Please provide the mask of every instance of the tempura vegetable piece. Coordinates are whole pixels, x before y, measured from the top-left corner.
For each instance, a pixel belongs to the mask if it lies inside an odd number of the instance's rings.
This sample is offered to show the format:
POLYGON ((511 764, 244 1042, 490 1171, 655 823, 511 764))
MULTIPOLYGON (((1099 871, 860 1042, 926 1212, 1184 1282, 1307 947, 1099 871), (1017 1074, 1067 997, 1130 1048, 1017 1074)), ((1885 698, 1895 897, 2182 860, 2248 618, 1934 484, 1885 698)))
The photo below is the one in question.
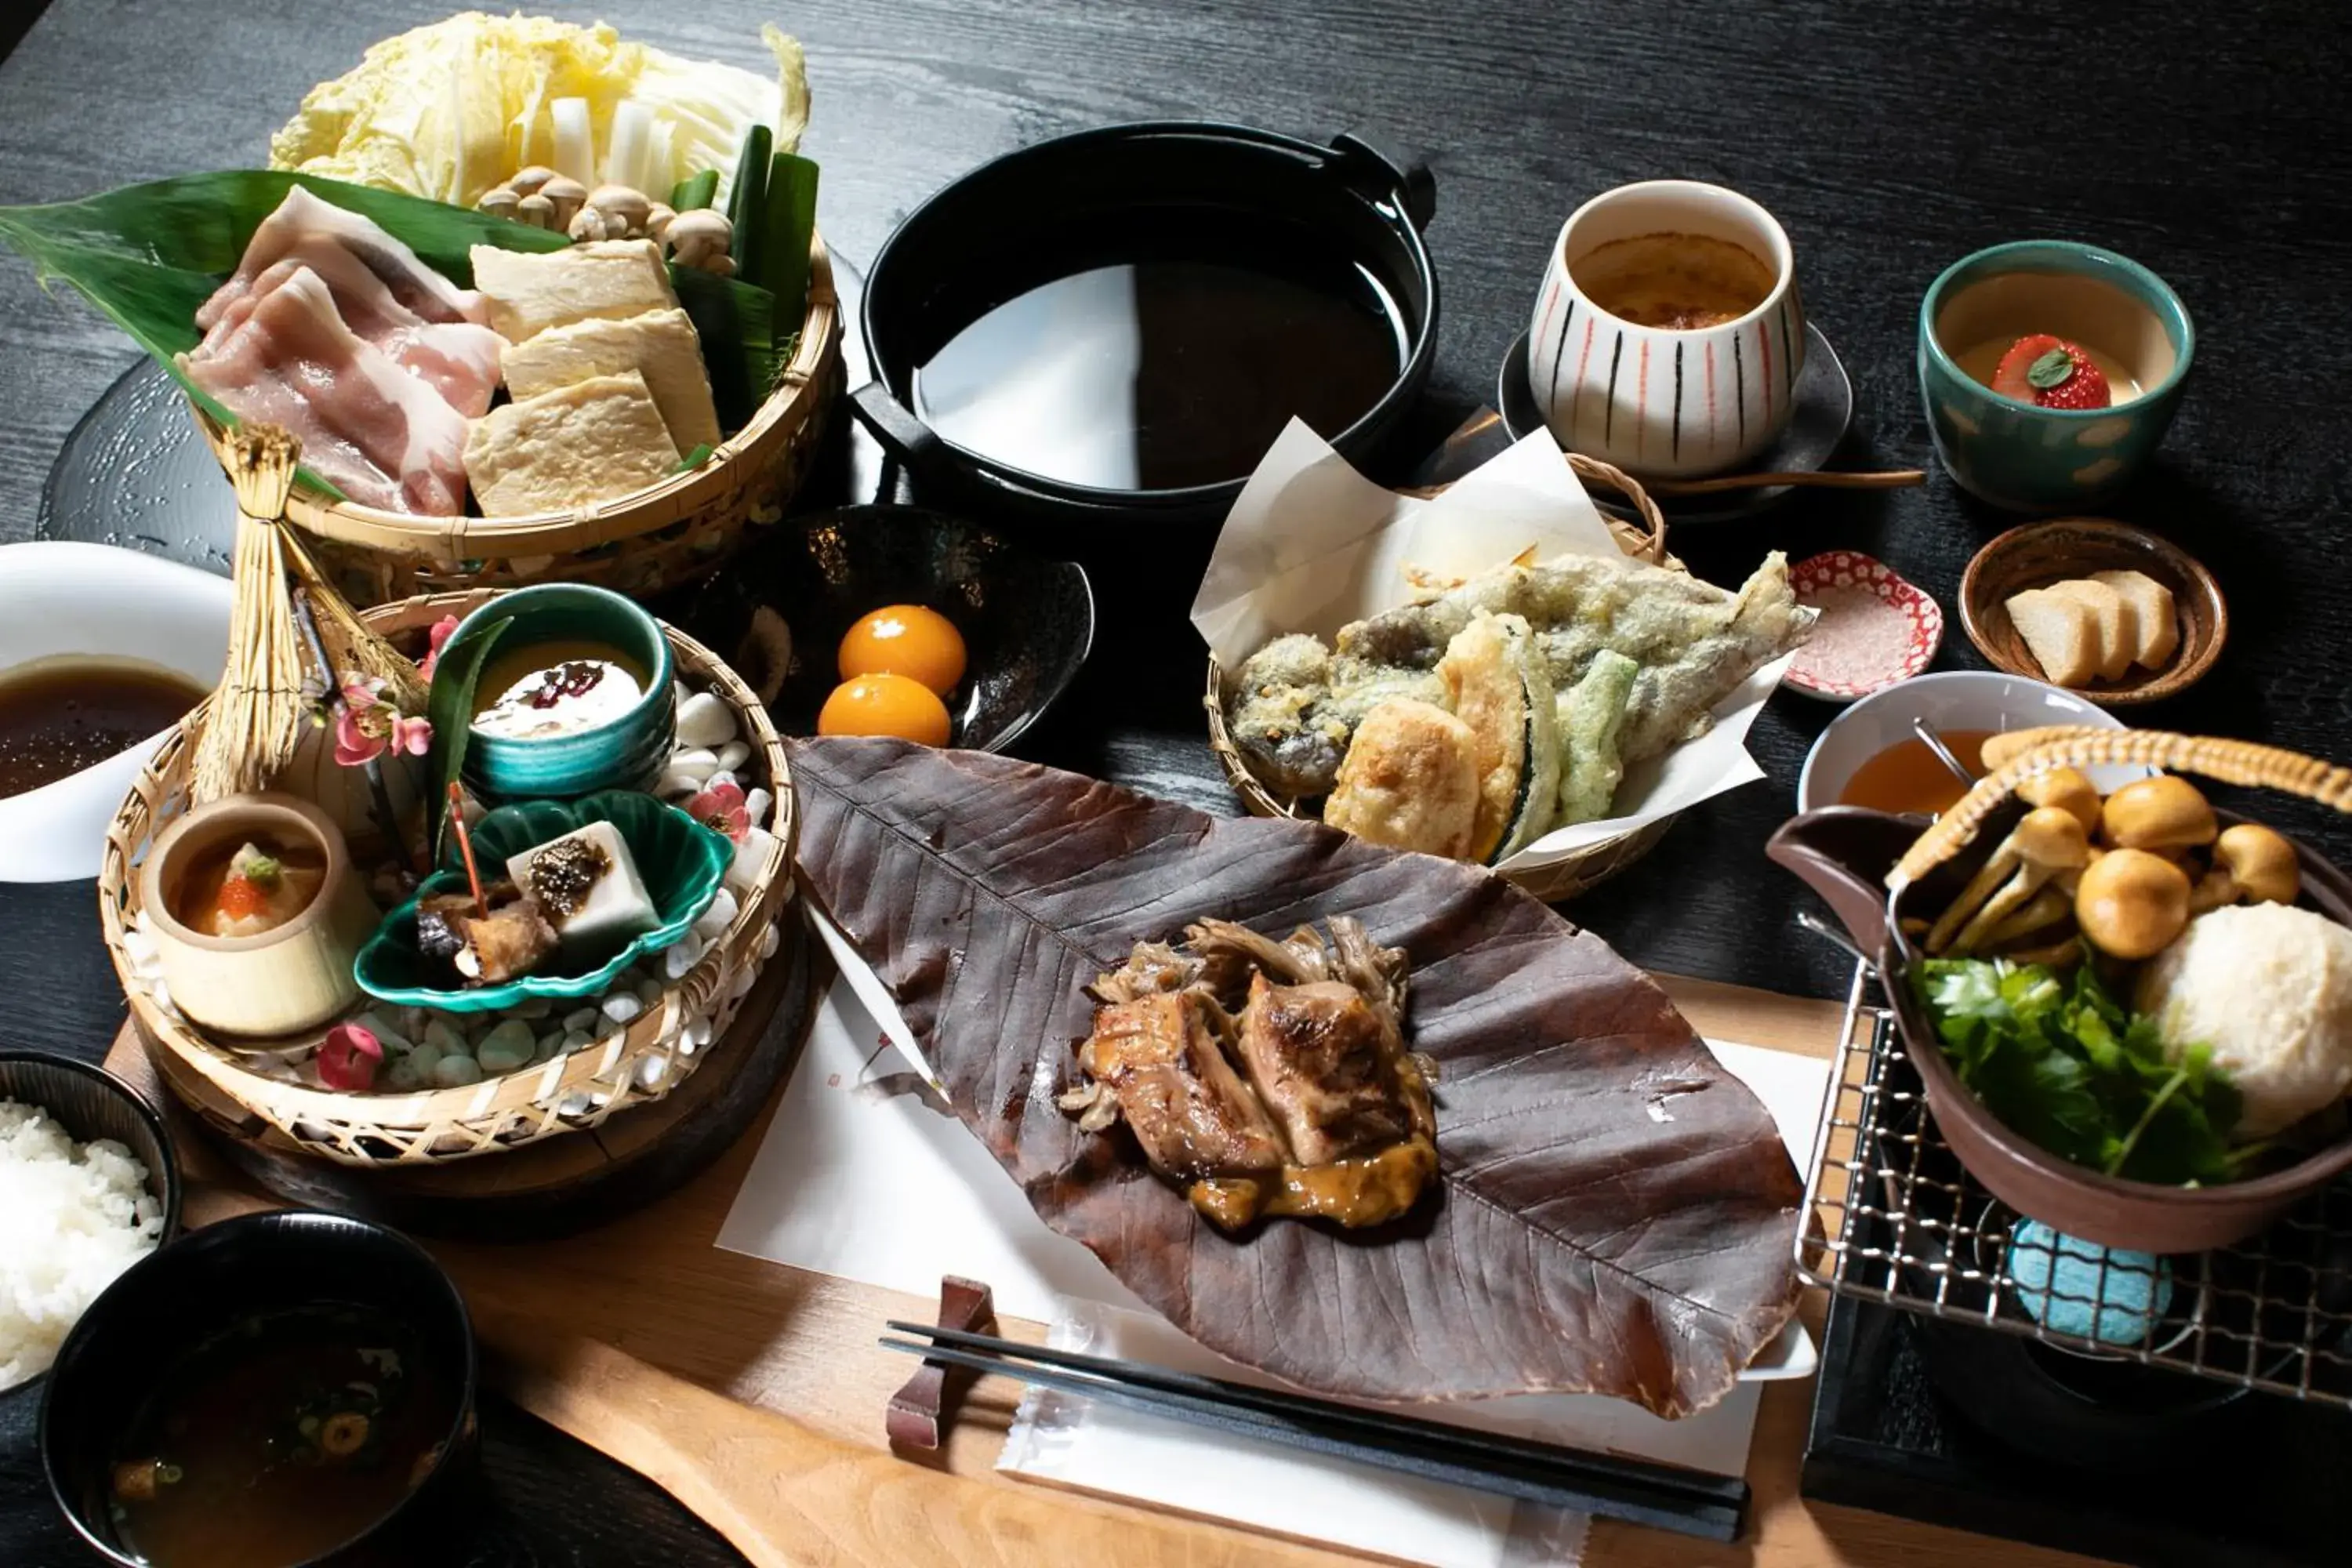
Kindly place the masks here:
POLYGON ((1555 827, 1606 818, 1624 771, 1619 742, 1639 665, 1624 656, 1604 648, 1595 658, 1582 679, 1557 698, 1562 762, 1560 790, 1555 827))
POLYGON ((1435 705, 1406 699, 1387 700, 1373 708, 1357 728, 1323 811, 1323 821, 1370 842, 1456 858, 1468 858, 1476 830, 1481 794, 1475 735, 1463 721, 1435 705))
POLYGON ((1437 668, 1447 686, 1453 711, 1474 733, 1481 797, 1468 858, 1490 863, 1515 852, 1546 830, 1557 805, 1559 765, 1555 697, 1548 673, 1535 651, 1532 629, 1522 616, 1508 614, 1476 617, 1452 639, 1437 668))

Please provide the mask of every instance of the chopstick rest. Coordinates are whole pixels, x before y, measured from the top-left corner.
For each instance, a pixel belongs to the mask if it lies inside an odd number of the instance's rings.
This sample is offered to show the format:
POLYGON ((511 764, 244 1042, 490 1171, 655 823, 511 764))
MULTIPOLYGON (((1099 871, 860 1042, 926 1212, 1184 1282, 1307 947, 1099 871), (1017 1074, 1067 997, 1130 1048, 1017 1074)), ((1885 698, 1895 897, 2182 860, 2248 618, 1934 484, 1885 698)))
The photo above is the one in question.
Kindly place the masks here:
POLYGON ((1750 1490, 1742 1479, 1463 1428, 1308 1396, 949 1329, 893 1321, 888 1329, 930 1341, 882 1338, 886 1349, 1158 1415, 1202 1427, 1450 1484, 1721 1542, 1736 1541, 1744 1530, 1750 1490))
MULTIPOLYGON (((886 1431, 892 1447, 935 1450, 942 1445, 945 1418, 951 1400, 975 1379, 943 1361, 927 1358, 922 1366, 890 1397, 886 1415, 886 1431)), ((956 1276, 942 1277, 938 1329, 982 1334, 992 1333, 996 1327, 992 1288, 982 1282, 956 1276)))

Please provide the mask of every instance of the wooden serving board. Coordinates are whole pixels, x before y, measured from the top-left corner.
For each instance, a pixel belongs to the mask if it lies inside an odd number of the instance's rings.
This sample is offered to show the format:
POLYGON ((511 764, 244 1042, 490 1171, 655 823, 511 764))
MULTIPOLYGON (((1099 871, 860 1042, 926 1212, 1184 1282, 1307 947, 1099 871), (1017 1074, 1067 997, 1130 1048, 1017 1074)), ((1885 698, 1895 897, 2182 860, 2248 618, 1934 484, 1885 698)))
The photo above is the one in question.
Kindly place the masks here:
MULTIPOLYGON (((876 1345, 887 1318, 930 1320, 936 1302, 719 1250, 713 1241, 749 1167, 777 1098, 709 1169, 670 1194, 592 1232, 511 1246, 448 1239, 429 1244, 463 1288, 486 1345, 492 1384, 558 1426, 659 1482, 759 1564, 854 1564, 882 1568, 1098 1568, 1105 1561, 1145 1568, 1340 1568, 1369 1560, 1322 1546, 1017 1481, 993 1470, 1021 1390, 999 1378, 980 1382, 939 1454, 902 1459, 887 1449, 882 1414, 911 1363, 876 1345)), ((1796 1494, 1812 1386, 1787 1382, 1766 1384, 1748 1465, 1756 1522, 1744 1541, 1725 1546, 1600 1521, 1584 1555, 1591 1568, 1818 1568, 1902 1563, 1908 1568, 2083 1568, 2090 1560, 1801 1500, 1796 1494)), ((1702 1033, 1821 1058, 1832 1055, 1841 1017, 1836 1005, 1661 976, 1676 1004, 1702 1033)), ((272 1205, 205 1142, 183 1144, 189 1226, 272 1205)), ((107 1065, 163 1099, 143 1051, 126 1030, 107 1065)), ((1043 1325, 1003 1320, 1004 1333, 1042 1341, 1043 1325)), ((1803 1315, 1818 1339, 1822 1302, 1811 1300, 1803 1315)))

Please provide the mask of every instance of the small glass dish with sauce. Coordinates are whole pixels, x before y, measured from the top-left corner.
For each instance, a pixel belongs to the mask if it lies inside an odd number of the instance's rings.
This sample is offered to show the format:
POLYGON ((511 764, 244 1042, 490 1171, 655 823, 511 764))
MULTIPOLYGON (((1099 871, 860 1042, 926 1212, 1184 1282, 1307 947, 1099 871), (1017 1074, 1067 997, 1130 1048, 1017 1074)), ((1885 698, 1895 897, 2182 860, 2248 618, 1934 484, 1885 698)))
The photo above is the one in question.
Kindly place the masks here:
MULTIPOLYGON (((1798 785, 1798 809, 1802 812, 1843 804, 1891 812, 1935 816, 1958 801, 1965 788, 1918 738, 1912 721, 1925 719, 1963 764, 1980 770, 1979 750, 1990 734, 2052 725, 2083 725, 2122 730, 2124 723, 2095 705, 2063 689, 2000 672, 1957 671, 1917 676, 1856 701, 1825 729, 1808 754, 1798 785)), ((2147 773, 2141 767, 2089 770, 2104 792, 2147 773)))

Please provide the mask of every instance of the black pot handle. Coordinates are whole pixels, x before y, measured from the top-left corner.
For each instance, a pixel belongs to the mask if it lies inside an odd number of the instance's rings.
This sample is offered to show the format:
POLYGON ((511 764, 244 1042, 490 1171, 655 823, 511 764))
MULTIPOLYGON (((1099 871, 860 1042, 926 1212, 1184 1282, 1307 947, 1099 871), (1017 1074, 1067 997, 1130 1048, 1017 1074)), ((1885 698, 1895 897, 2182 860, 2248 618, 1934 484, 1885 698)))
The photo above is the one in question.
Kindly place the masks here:
POLYGON ((892 395, 878 377, 862 385, 848 395, 852 412, 893 458, 911 468, 930 469, 942 444, 932 430, 892 395))
POLYGON ((1393 199, 1416 229, 1426 229, 1435 210, 1435 183, 1425 155, 1407 153, 1385 134, 1369 128, 1339 133, 1330 143, 1341 170, 1359 191, 1373 200, 1393 199))

